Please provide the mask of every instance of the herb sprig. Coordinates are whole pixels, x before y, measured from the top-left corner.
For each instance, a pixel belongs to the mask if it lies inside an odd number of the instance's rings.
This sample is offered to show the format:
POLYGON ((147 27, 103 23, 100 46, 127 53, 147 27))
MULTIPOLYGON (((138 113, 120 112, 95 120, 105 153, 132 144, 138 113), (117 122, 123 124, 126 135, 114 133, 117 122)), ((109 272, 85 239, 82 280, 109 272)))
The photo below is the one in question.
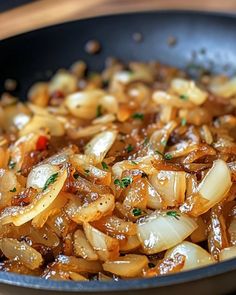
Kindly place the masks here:
POLYGON ((50 176, 45 183, 44 188, 43 186, 43 191, 45 191, 49 186, 50 185, 52 184, 57 180, 59 173, 57 173, 59 172, 55 173, 50 176))
POLYGON ((129 186, 132 182, 133 181, 131 177, 126 177, 122 178, 120 181, 120 179, 116 179, 114 180, 114 184, 120 187, 121 188, 125 188, 129 186))

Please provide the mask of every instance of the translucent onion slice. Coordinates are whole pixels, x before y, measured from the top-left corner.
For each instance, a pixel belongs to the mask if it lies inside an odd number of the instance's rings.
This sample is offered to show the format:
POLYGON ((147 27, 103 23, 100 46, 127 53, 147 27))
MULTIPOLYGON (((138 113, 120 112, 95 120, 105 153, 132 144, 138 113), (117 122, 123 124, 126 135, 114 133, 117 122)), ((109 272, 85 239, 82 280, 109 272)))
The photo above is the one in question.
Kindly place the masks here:
POLYGON ((229 247, 222 249, 220 253, 219 254, 219 261, 222 261, 234 258, 236 257, 236 246, 233 246, 229 247))
POLYGON ((27 187, 31 187, 37 189, 42 189, 49 178, 51 176, 59 171, 59 168, 56 166, 48 164, 43 164, 33 168, 29 174, 27 180, 27 187))
POLYGON ((78 273, 82 272, 88 273, 86 272, 93 273, 97 273, 102 270, 102 267, 100 262, 96 261, 89 261, 85 259, 81 258, 77 258, 73 256, 60 255, 56 258, 55 262, 56 261, 53 265, 54 268, 59 270, 68 271, 72 271, 78 273))
POLYGON ((224 98, 229 98, 235 95, 236 93, 236 77, 234 77, 229 80, 223 81, 220 83, 219 79, 213 79, 210 85, 210 90, 215 94, 224 98))
POLYGON ((170 106, 182 109, 191 109, 195 107, 194 103, 190 101, 180 99, 177 95, 168 93, 164 91, 163 91, 158 90, 153 93, 152 100, 158 105, 170 106))
POLYGON ((28 92, 28 99, 34 104, 41 107, 46 107, 48 104, 49 98, 48 87, 48 83, 43 82, 39 82, 32 85, 28 92))
POLYGON ((15 260, 19 260, 21 262, 27 267, 33 270, 37 268, 42 264, 43 260, 43 259, 40 253, 26 243, 24 242, 19 242, 15 239, 8 238, 4 238, 0 240, 0 248, 4 255, 9 259, 15 260))
POLYGON ((234 217, 230 223, 229 227, 228 228, 229 237, 230 239, 230 243, 231 245, 235 245, 236 247, 236 218, 234 217))
POLYGON ((196 220, 196 221, 198 225, 197 229, 192 233, 190 237, 192 242, 194 243, 198 243, 207 240, 207 224, 206 224, 201 216, 199 216, 196 220))
POLYGON ((79 229, 75 231, 74 236, 74 241, 73 245, 74 247, 74 251, 75 255, 83 258, 87 260, 98 260, 98 256, 89 243, 83 231, 79 229))
POLYGON ((83 276, 82 275, 75 272, 69 272, 69 276, 71 280, 72 279, 74 281, 88 281, 88 279, 83 276))
POLYGON ((132 254, 128 254, 126 255, 118 258, 118 259, 111 261, 107 261, 103 264, 103 268, 104 270, 123 277, 135 277, 140 275, 143 269, 147 266, 148 262, 147 256, 141 255, 132 254))
POLYGON ((206 212, 216 204, 225 198, 232 184, 231 179, 231 173, 225 161, 219 159, 214 161, 211 169, 207 173, 199 185, 197 189, 197 193, 193 194, 193 195, 186 199, 186 202, 179 208, 183 212, 187 212, 192 215, 196 217, 206 212))
POLYGON ((181 242, 189 236, 197 227, 197 223, 191 218, 177 211, 164 211, 162 212, 156 211, 151 214, 139 220, 137 226, 137 230, 140 241, 144 251, 147 254, 152 254, 157 253, 170 248, 176 245, 181 242))
POLYGON ((79 201, 80 200, 71 200, 66 207, 66 212, 69 217, 75 222, 78 223, 87 222, 91 222, 97 220, 99 220, 101 217, 106 215, 112 212, 115 206, 115 197, 111 194, 106 194, 102 195, 96 200, 90 203, 86 203, 82 205, 79 201))
POLYGON ((65 70, 59 70, 52 78, 49 84, 49 93, 52 94, 57 91, 61 91, 64 94, 68 94, 73 92, 76 91, 77 87, 77 80, 76 76, 65 70))
POLYGON ((185 261, 184 266, 181 270, 181 271, 188 270, 209 265, 215 262, 214 260, 208 252, 199 246, 193 243, 186 241, 182 242, 182 243, 167 251, 165 255, 165 258, 173 258, 177 253, 180 254, 184 255, 186 257, 185 261))
POLYGON ((22 129, 21 128, 20 135, 22 136, 30 133, 33 132, 39 131, 40 129, 44 129, 49 130, 51 135, 54 136, 63 136, 65 132, 64 128, 63 123, 60 122, 55 116, 49 115, 46 116, 34 115, 27 125, 22 129))
POLYGON ((100 99, 104 96, 104 91, 97 89, 90 89, 92 90, 87 90, 78 92, 71 94, 66 97, 65 104, 69 110, 71 114, 79 118, 86 119, 92 119, 96 117, 97 107, 98 107, 100 103, 100 99))
POLYGON ((1 212, 0 217, 0 223, 1 225, 13 222, 12 223, 17 226, 21 225, 27 222, 35 217, 46 209, 55 199, 61 190, 67 177, 67 173, 66 169, 63 169, 58 172, 58 176, 55 182, 43 191, 38 193, 30 204, 24 207, 20 207, 15 206, 6 208, 1 212))
POLYGON ((188 100, 195 104, 196 105, 200 105, 204 103, 206 101, 207 97, 207 93, 196 86, 195 82, 183 79, 173 79, 171 82, 171 89, 179 95, 183 95, 187 98, 185 99, 188 100))
POLYGON ((15 175, 12 171, 4 169, 0 169, 0 208, 3 208, 9 205, 10 205, 12 196, 16 194, 17 194, 18 190, 19 192, 20 186, 15 175), (15 191, 14 189, 15 187, 15 191))
POLYGON ((102 261, 112 260, 116 259, 119 255, 119 243, 117 239, 110 237, 93 227, 88 223, 84 223, 83 227, 84 227, 85 234, 88 240, 92 246, 94 250, 96 250, 99 257, 102 261))
POLYGON ((117 135, 117 131, 113 131, 105 131, 98 134, 89 141, 85 147, 85 155, 88 155, 94 157, 94 160, 95 164, 98 163, 102 162, 102 161, 113 144, 115 140, 117 135))
POLYGON ((160 195, 164 201, 168 206, 175 206, 183 203, 185 198, 186 184, 186 173, 182 171, 167 171, 163 170, 156 173, 155 173, 149 177, 151 183, 156 190, 160 195))
POLYGON ((138 248, 141 244, 137 236, 138 235, 135 235, 131 236, 127 236, 126 239, 125 243, 121 245, 120 246, 120 251, 123 252, 127 252, 132 251, 138 248))

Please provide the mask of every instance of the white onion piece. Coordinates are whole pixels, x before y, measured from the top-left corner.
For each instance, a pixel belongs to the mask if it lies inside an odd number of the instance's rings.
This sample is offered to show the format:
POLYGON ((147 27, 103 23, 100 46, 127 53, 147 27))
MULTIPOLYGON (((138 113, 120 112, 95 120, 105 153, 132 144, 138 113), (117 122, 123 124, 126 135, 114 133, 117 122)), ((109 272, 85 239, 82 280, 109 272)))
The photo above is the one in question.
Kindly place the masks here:
POLYGON ((24 242, 20 242, 15 239, 8 238, 4 238, 0 240, 0 248, 3 253, 8 259, 13 260, 18 260, 26 266, 31 269, 35 269, 39 267, 42 263, 43 259, 40 253, 26 243, 24 242))
POLYGON ((163 170, 155 173, 149 177, 150 181, 153 186, 161 196, 165 202, 168 206, 175 206, 184 202, 185 197, 186 185, 186 173, 182 171, 167 171, 163 170))
POLYGON ((121 244, 120 247, 120 251, 123 252, 128 252, 136 249, 139 248, 140 244, 140 242, 137 236, 138 235, 133 235, 131 236, 126 236, 126 242, 125 244, 121 244))
POLYGON ((117 131, 113 131, 105 131, 98 134, 89 141, 85 147, 85 154, 90 156, 94 157, 94 161, 95 163, 99 163, 102 162, 102 161, 113 144, 115 140, 117 135, 117 131))
POLYGON ((74 241, 73 245, 74 247, 74 251, 75 255, 83 258, 87 260, 98 260, 98 256, 89 243, 83 231, 79 229, 75 231, 74 236, 74 241))
POLYGON ((19 226, 29 221, 45 210, 55 199, 61 190, 67 177, 67 173, 66 169, 62 169, 62 170, 58 172, 58 176, 56 180, 53 184, 49 185, 49 187, 43 191, 40 192, 36 195, 31 203, 25 207, 17 206, 8 207, 3 210, 0 215, 0 226, 12 222, 14 225, 19 226))
POLYGON ((147 266, 148 262, 148 260, 146 256, 142 255, 131 254, 127 254, 127 255, 120 257, 117 259, 112 261, 108 261, 103 264, 103 268, 104 270, 123 277, 135 277, 141 274, 142 270, 147 266))
POLYGON ((187 100, 189 100, 194 103, 194 104, 199 105, 203 104, 207 98, 207 93, 196 86, 196 85, 194 81, 190 81, 183 79, 173 79, 171 82, 171 89, 180 95, 185 95, 187 100))
POLYGON ((231 179, 231 174, 226 162, 220 159, 219 159, 215 161, 214 161, 213 165, 199 185, 198 190, 202 197, 207 200, 209 201, 207 210, 214 205, 223 199, 229 190, 232 184, 231 179))
POLYGON ((165 258, 173 258, 175 254, 180 254, 185 256, 185 262, 183 268, 180 270, 183 271, 188 270, 209 265, 215 262, 214 260, 208 252, 201 247, 193 243, 186 241, 185 241, 171 249, 168 250, 165 255, 165 258))
POLYGON ((210 85, 210 90, 215 94, 225 98, 229 98, 235 95, 236 93, 236 77, 234 77, 229 80, 221 82, 216 80, 214 82, 214 79, 210 85))
POLYGON ((66 212, 67 214, 74 222, 79 223, 86 222, 90 222, 98 220, 103 216, 108 214, 108 213, 112 212, 115 206, 115 197, 111 194, 106 194, 102 195, 96 200, 88 204, 86 203, 83 205, 79 205, 79 202, 74 202, 74 200, 71 200, 66 207, 66 212))
POLYGON ((197 223, 191 218, 186 215, 181 213, 177 211, 164 211, 162 212, 156 211, 151 214, 139 220, 137 224, 137 228, 138 236, 142 245, 143 249, 146 254, 152 254, 157 253, 170 248, 176 245, 181 242, 191 234, 197 227, 197 223), (172 216, 167 212, 174 212, 177 214, 176 217, 172 216))
POLYGON ((231 246, 233 247, 228 247, 221 250, 219 254, 219 261, 222 261, 234 258, 236 258, 236 246, 231 246))
POLYGON ((86 237, 91 245, 92 245, 93 249, 96 250, 100 260, 104 261, 108 260, 112 260, 116 259, 119 255, 119 244, 118 240, 107 235, 98 230, 92 226, 88 223, 84 223, 84 225, 83 225, 86 237))
POLYGON ((25 127, 25 126, 30 120, 30 116, 26 114, 22 113, 17 114, 13 119, 13 122, 15 126, 16 126, 18 130, 20 130, 25 127))
POLYGON ((66 107, 68 108, 71 114, 79 118, 86 119, 92 119, 96 117, 97 108, 100 104, 100 100, 104 95, 104 91, 97 89, 90 89, 92 90, 87 90, 74 93, 67 96, 65 102, 66 107))
POLYGON ((27 187, 31 187, 37 189, 42 189, 49 178, 51 176, 55 173, 59 171, 59 167, 48 164, 43 164, 33 168, 29 174, 27 180, 27 187))
POLYGON ((116 98, 114 96, 110 95, 105 95, 101 98, 100 103, 101 105, 103 109, 104 109, 108 112, 112 114, 116 114, 118 111, 118 102, 116 98))
POLYGON ((13 171, 2 169, 0 169, 0 208, 3 208, 11 203, 11 199, 13 195, 17 193, 18 192, 11 192, 12 189, 16 188, 16 191, 18 191, 19 184, 18 184, 16 176, 13 171))
POLYGON ((45 129, 50 131, 51 135, 56 136, 60 136, 64 135, 64 131, 65 132, 63 124, 54 116, 50 115, 44 116, 38 115, 34 115, 33 117, 25 127, 20 131, 20 135, 24 135, 28 134, 32 132, 38 131, 41 129, 45 129))
POLYGON ((60 70, 55 74, 49 83, 49 93, 52 94, 56 91, 60 91, 64 93, 62 94, 68 94, 73 92, 76 91, 77 87, 77 80, 76 76, 67 71, 63 70, 60 70))

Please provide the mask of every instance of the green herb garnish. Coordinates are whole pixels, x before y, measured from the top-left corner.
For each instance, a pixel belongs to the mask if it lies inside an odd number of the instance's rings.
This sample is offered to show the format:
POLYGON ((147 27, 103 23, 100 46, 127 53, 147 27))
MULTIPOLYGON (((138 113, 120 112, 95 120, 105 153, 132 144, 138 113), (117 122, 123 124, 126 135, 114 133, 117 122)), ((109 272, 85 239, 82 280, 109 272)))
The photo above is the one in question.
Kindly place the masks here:
POLYGON ((150 262, 149 264, 148 262, 148 267, 150 268, 154 268, 156 265, 155 264, 150 262))
POLYGON ((187 95, 183 94, 179 95, 179 98, 183 100, 188 100, 189 97, 187 95))
POLYGON ((140 216, 142 214, 142 210, 139 208, 135 208, 132 210, 132 214, 135 216, 140 216))
POLYGON ((104 170, 108 170, 108 165, 104 162, 101 163, 104 170))
POLYGON ((178 220, 179 220, 180 214, 176 211, 170 211, 166 212, 166 215, 173 217, 178 220))
POLYGON ((102 106, 100 105, 98 105, 96 111, 96 116, 97 118, 102 116, 102 106))
POLYGON ((161 143, 161 145, 166 146, 167 144, 167 140, 162 140, 161 143))
POLYGON ((144 114, 140 113, 134 113, 132 116, 134 119, 143 120, 144 116, 144 114))
POLYGON ((73 176, 76 180, 77 179, 79 178, 79 173, 77 172, 75 172, 73 176))
POLYGON ((143 145, 146 146, 148 144, 149 140, 146 136, 143 142, 143 145))
POLYGON ((164 157, 166 160, 170 160, 174 157, 170 154, 165 154, 164 157))
POLYGON ((122 180, 116 179, 114 180, 114 184, 120 187, 121 188, 125 188, 129 186, 132 182, 132 178, 130 177, 125 177, 121 179, 122 180))
POLYGON ((16 162, 15 162, 10 159, 8 165, 8 166, 10 169, 14 169, 16 165, 16 162))
POLYGON ((130 143, 126 148, 127 153, 129 153, 133 151, 134 149, 134 148, 130 143))
POLYGON ((134 165, 139 165, 134 161, 132 159, 131 163, 134 165))
POLYGON ((89 174, 90 170, 86 169, 84 169, 84 171, 86 174, 87 176, 89 174))
POLYGON ((155 150, 155 153, 160 155, 164 157, 164 154, 158 150, 155 150))
POLYGON ((186 119, 187 118, 182 118, 181 121, 181 126, 185 126, 187 122, 186 119))
POLYGON ((16 188, 14 186, 14 188, 9 191, 11 192, 16 192, 16 188))
POLYGON ((43 191, 45 191, 48 187, 49 185, 54 183, 56 180, 58 176, 58 173, 55 173, 53 174, 49 177, 45 183, 44 188, 43 186, 43 191))

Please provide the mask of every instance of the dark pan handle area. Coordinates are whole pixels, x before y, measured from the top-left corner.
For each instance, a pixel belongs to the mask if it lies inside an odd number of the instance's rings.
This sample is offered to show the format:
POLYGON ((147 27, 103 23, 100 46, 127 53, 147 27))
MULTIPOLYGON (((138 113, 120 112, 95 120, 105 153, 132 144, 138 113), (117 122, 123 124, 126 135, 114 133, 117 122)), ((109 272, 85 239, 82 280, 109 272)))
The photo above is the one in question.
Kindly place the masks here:
MULTIPOLYGON (((75 61, 79 59, 85 60, 91 70, 96 71, 103 69, 106 57, 113 56, 127 62, 131 60, 159 60, 160 62, 183 68, 187 67, 191 74, 195 75, 196 68, 218 72, 225 72, 229 74, 234 74, 236 69, 236 16, 213 13, 166 11, 128 14, 101 17, 73 22, 42 29, 5 40, 0 42, 0 93, 4 91, 4 79, 13 78, 19 82, 18 90, 15 94, 20 96, 22 100, 26 98, 26 91, 33 82, 41 80, 48 80, 52 74, 60 67, 68 67, 75 61), (90 55, 84 51, 85 42, 94 38, 99 41, 102 47, 101 53, 94 55, 90 55), (135 32, 142 33, 143 41, 136 43, 132 37, 135 32), (177 42, 174 46, 170 46, 167 41, 170 36, 175 37, 177 42)), ((76 292, 80 294, 124 294, 130 295, 145 294, 189 294, 193 295, 198 294, 227 294, 236 290, 236 259, 201 269, 164 277, 145 280, 131 280, 116 282, 86 282, 82 283, 46 281, 41 279, 5 273, 0 273, 0 292, 5 295, 16 294, 20 295, 61 294, 67 294, 67 292, 76 292), (32 286, 39 290, 31 290, 32 286)))

